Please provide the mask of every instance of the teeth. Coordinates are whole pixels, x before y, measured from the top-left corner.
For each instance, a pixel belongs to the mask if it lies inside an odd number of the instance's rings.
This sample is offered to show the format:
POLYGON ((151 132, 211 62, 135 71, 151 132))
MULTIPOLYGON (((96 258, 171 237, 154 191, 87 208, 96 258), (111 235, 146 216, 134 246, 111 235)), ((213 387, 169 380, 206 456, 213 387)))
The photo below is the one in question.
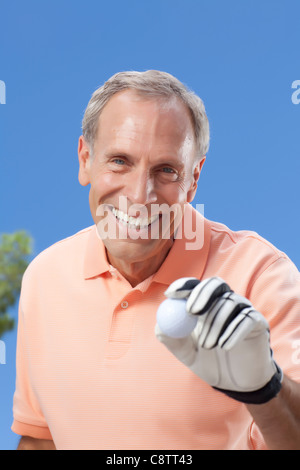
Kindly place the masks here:
POLYGON ((142 228, 149 226, 155 220, 160 216, 158 215, 154 215, 148 218, 148 217, 145 218, 128 216, 128 214, 124 213, 124 212, 114 208, 112 208, 112 211, 116 218, 125 225, 127 226, 140 227, 144 227, 142 228))

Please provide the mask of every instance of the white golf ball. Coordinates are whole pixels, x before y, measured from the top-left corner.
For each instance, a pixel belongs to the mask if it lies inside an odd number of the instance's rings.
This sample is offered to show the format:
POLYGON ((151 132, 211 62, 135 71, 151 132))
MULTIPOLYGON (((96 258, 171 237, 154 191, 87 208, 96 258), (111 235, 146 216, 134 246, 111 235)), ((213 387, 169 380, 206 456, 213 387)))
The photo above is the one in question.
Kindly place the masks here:
POLYGON ((188 336, 194 329, 197 323, 198 317, 193 315, 188 314, 186 310, 186 300, 182 299, 170 299, 168 298, 161 303, 157 311, 157 323, 159 327, 164 334, 173 338, 182 338, 188 336))

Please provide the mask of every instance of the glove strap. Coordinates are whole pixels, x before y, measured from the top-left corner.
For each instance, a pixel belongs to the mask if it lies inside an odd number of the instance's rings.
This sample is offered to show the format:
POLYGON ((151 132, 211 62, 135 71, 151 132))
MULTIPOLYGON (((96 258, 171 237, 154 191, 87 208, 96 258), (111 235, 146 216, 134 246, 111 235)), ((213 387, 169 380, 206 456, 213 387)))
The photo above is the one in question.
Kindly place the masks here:
POLYGON ((262 404, 267 402, 274 398, 281 390, 283 375, 281 370, 276 363, 277 371, 271 379, 265 386, 258 390, 249 392, 243 392, 227 390, 221 389, 213 386, 213 388, 224 393, 230 397, 238 401, 242 402, 246 404, 262 404))

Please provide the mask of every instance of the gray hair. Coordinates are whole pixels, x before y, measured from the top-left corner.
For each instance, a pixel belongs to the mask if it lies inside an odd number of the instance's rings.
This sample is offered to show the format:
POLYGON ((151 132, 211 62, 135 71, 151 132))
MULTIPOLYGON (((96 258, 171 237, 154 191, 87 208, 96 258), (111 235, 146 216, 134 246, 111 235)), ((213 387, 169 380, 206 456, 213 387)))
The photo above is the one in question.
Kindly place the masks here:
POLYGON ((93 93, 84 114, 82 125, 83 136, 93 152, 94 143, 97 133, 99 117, 103 109, 111 97, 118 92, 128 89, 133 90, 140 95, 155 99, 163 99, 168 100, 177 97, 186 105, 190 113, 193 124, 197 150, 197 160, 201 160, 207 153, 209 146, 209 125, 203 102, 199 97, 176 78, 169 73, 153 70, 149 70, 144 72, 130 71, 120 72, 115 74, 93 93))

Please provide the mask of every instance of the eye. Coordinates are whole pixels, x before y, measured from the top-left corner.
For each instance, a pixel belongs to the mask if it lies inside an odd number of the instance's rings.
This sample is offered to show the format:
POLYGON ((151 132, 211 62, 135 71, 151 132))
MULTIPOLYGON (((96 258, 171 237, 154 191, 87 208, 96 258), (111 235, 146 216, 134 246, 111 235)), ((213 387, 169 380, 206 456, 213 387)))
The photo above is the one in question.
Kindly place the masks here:
POLYGON ((162 166, 159 170, 159 175, 163 182, 170 182, 177 181, 179 176, 177 170, 171 167, 167 166, 162 166))
POLYGON ((168 173, 171 174, 175 173, 173 169, 169 167, 163 167, 162 170, 164 173, 168 173))
POLYGON ((125 161, 121 158, 114 158, 112 161, 118 165, 124 165, 125 163, 125 161))

